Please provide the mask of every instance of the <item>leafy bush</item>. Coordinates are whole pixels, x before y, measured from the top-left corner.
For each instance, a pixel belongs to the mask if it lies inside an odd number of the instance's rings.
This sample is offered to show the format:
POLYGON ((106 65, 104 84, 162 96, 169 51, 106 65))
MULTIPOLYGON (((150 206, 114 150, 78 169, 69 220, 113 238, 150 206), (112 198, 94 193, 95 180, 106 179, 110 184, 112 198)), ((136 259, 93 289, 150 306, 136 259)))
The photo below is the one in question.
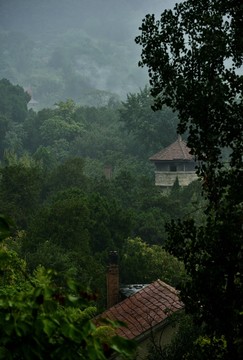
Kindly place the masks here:
MULTIPOLYGON (((55 286, 55 273, 42 267, 37 268, 32 277, 27 276, 24 269, 24 262, 18 258, 14 252, 8 250, 6 245, 1 244, 0 253, 0 274, 2 278, 0 285, 0 359, 78 359, 103 360, 107 358, 105 353, 117 352, 128 358, 132 353, 133 344, 126 340, 118 338, 111 329, 117 324, 109 323, 110 330, 106 337, 99 335, 101 330, 95 326, 91 319, 95 316, 96 309, 91 305, 92 295, 85 291, 81 291, 74 282, 69 279, 64 287, 55 286), (20 276, 12 277, 11 266, 20 276)), ((10 230, 6 221, 1 216, 0 229, 0 239, 5 239, 10 230)))

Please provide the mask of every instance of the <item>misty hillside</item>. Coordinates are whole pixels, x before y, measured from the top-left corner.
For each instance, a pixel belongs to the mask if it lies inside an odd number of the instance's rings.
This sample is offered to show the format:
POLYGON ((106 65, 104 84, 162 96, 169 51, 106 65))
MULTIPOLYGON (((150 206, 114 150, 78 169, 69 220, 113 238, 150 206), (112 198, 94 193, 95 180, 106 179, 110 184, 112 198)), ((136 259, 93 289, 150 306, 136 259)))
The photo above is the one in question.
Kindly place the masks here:
POLYGON ((148 82, 147 72, 137 66, 141 49, 135 44, 134 40, 143 17, 148 13, 159 13, 166 7, 171 7, 174 2, 157 0, 148 1, 142 0, 124 1, 104 0, 1 0, 0 5, 1 22, 0 29, 0 78, 6 78, 13 82, 31 90, 34 99, 38 101, 37 108, 48 106, 53 106, 56 102, 70 98, 81 104, 100 105, 123 98, 130 92, 136 92, 148 82))

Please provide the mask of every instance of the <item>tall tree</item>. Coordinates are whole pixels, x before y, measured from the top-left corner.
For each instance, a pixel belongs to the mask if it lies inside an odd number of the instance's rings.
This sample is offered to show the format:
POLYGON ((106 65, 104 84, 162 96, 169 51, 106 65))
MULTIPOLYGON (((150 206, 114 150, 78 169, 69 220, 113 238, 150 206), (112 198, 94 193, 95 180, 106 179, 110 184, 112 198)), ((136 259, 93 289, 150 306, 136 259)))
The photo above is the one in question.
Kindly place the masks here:
POLYGON ((43 172, 39 165, 33 161, 30 157, 26 156, 19 159, 10 159, 10 155, 5 160, 6 165, 0 168, 0 173, 1 177, 0 182, 0 203, 1 211, 11 217, 19 228, 26 228, 27 225, 30 218, 38 208, 40 200, 43 178, 43 172))
POLYGON ((137 94, 128 94, 126 100, 120 110, 120 119, 123 123, 124 128, 127 132, 132 134, 139 143, 140 148, 145 148, 147 153, 148 149, 150 154, 158 150, 162 146, 166 146, 174 140, 176 134, 177 116, 168 108, 163 109, 163 111, 154 112, 150 107, 153 103, 153 99, 150 93, 150 89, 147 86, 137 94))
POLYGON ((0 79, 0 111, 1 115, 6 116, 9 120, 20 123, 24 120, 27 115, 28 110, 27 109, 27 103, 29 102, 30 98, 29 94, 22 88, 18 85, 13 85, 6 79, 0 79))
POLYGON ((149 283, 159 278, 162 280, 167 282, 173 286, 175 286, 184 281, 186 275, 185 274, 183 263, 178 260, 167 252, 159 245, 149 245, 137 236, 136 238, 128 238, 125 243, 121 253, 121 262, 120 266, 121 270, 121 279, 124 284, 141 283, 149 283))
POLYGON ((241 359, 240 347, 243 331, 242 311, 243 307, 243 289, 242 206, 243 202, 242 183, 243 124, 242 120, 243 108, 243 77, 241 73, 243 62, 243 42, 241 34, 243 25, 243 4, 237 0, 206 0, 202 2, 195 0, 187 0, 175 5, 174 10, 167 10, 162 13, 160 20, 156 20, 154 15, 147 15, 140 28, 141 32, 135 41, 143 47, 140 66, 148 66, 152 94, 155 99, 154 107, 159 110, 165 104, 178 112, 180 122, 178 128, 179 133, 189 132, 188 144, 199 163, 197 171, 202 180, 204 193, 209 201, 206 211, 207 218, 206 225, 197 226, 190 220, 175 222, 168 226, 170 237, 168 248, 172 253, 184 261, 191 279, 182 290, 182 297, 188 311, 194 314, 194 318, 206 324, 207 334, 213 337, 224 338, 227 344, 226 359, 241 359), (223 152, 225 148, 229 149, 229 156, 226 164, 223 160, 223 152))

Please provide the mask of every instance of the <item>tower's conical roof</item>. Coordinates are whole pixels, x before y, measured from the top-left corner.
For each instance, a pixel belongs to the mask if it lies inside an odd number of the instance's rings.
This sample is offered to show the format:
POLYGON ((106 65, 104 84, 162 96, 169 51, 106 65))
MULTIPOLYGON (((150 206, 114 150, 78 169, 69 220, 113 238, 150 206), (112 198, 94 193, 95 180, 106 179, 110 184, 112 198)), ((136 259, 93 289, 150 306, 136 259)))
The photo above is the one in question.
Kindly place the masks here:
POLYGON ((188 148, 186 142, 182 140, 180 136, 179 136, 177 140, 173 143, 164 149, 153 155, 149 158, 149 160, 154 161, 163 161, 182 160, 193 160, 193 156, 190 153, 190 148, 188 148))

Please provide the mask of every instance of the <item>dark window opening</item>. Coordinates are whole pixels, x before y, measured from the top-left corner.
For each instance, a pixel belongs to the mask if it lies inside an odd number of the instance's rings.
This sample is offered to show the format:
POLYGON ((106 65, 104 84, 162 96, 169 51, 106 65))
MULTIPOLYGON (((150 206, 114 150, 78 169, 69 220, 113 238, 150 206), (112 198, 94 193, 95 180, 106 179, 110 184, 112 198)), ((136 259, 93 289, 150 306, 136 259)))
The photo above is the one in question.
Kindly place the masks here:
POLYGON ((172 164, 170 166, 170 171, 172 172, 176 172, 177 170, 177 169, 176 165, 172 164))

